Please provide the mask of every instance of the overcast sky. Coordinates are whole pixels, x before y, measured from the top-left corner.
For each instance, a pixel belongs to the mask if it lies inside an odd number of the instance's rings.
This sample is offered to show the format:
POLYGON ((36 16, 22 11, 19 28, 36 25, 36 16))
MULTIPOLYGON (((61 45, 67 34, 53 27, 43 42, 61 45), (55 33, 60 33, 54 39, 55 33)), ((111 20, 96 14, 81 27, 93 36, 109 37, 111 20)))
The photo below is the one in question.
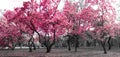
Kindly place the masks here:
POLYGON ((0 0, 0 9, 5 10, 3 9, 8 9, 13 10, 15 6, 16 7, 22 6, 23 1, 29 1, 27 0, 0 0))
MULTIPOLYGON (((15 8, 13 7, 18 7, 22 6, 23 2, 23 1, 27 1, 29 0, 0 0, 0 9, 2 10, 6 9, 13 10, 15 8)), ((63 7, 64 0, 62 0, 59 7, 60 9, 62 5, 63 7)))
MULTIPOLYGON (((22 6, 23 2, 23 1, 27 1, 29 0, 0 0, 0 11, 5 9, 9 10, 13 10, 15 8, 13 7, 18 7, 22 6)), ((62 7, 64 4, 63 5, 64 1, 65 0, 62 0, 58 8, 61 9, 62 9, 62 7)), ((119 10, 120 10, 120 2, 119 0, 115 0, 117 1, 117 4, 119 4, 119 6, 117 7, 116 7, 118 11, 119 10)), ((120 12, 117 12, 117 14, 120 14, 120 12)), ((73 0, 76 1, 80 1, 78 0, 73 0)), ((115 6, 117 6, 115 5, 113 5, 115 6)))

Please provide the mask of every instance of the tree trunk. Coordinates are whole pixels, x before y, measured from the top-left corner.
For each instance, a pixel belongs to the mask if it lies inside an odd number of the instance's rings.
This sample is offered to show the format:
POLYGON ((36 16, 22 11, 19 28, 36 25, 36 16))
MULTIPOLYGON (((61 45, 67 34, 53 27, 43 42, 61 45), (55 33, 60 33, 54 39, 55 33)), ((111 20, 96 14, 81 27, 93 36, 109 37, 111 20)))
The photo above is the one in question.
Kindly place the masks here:
POLYGON ((53 34, 54 38, 52 43, 48 42, 50 40, 46 41, 44 42, 46 42, 45 45, 47 49, 46 48, 46 53, 50 53, 53 45, 55 44, 55 33, 56 31, 54 29, 54 36, 53 34))
POLYGON ((111 50, 111 46, 112 47, 110 42, 111 38, 111 35, 108 40, 108 50, 111 50))
POLYGON ((45 45, 46 49, 46 53, 50 53, 53 45, 55 44, 55 41, 53 41, 50 45, 50 42, 46 43, 45 45))
POLYGON ((29 52, 32 52, 32 47, 29 47, 29 52))
POLYGON ((86 41, 86 46, 89 47, 90 47, 90 42, 88 41, 86 41))
POLYGON ((75 39, 75 52, 77 52, 77 49, 79 45, 79 40, 77 36, 75 39))
POLYGON ((29 52, 32 52, 32 47, 30 42, 28 42, 29 48, 29 52))
POLYGON ((29 42, 28 40, 29 52, 32 52, 32 38, 30 38, 29 42))
POLYGON ((105 41, 101 41, 101 44, 103 48, 104 52, 104 54, 108 54, 107 53, 105 46, 105 41))
POLYGON ((47 50, 46 53, 50 53, 51 51, 52 46, 48 46, 47 48, 46 46, 47 50))
POLYGON ((118 48, 120 48, 120 43, 118 43, 118 48))
POLYGON ((50 53, 51 49, 52 48, 47 48, 47 49, 46 53, 50 53))
POLYGON ((70 40, 69 38, 67 41, 68 46, 68 50, 71 51, 70 40))
POLYGON ((34 51, 35 49, 36 51, 36 47, 33 41, 32 43, 34 51))
POLYGON ((77 52, 77 43, 75 43, 75 52, 77 52))
POLYGON ((12 50, 16 49, 15 48, 15 43, 12 42, 12 50))

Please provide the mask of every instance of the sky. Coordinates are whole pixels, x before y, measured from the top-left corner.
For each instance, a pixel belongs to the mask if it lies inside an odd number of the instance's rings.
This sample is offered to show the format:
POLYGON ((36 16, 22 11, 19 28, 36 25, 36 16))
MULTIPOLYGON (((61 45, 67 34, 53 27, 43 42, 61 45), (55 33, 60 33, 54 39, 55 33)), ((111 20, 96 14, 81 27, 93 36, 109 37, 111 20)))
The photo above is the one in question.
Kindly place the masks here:
MULTIPOLYGON (((12 10, 16 7, 18 7, 22 6, 23 2, 23 1, 27 1, 29 0, 0 0, 0 10, 2 10, 7 9, 12 10)), ((63 5, 64 1, 65 0, 61 0, 59 8, 61 9, 61 6, 65 5, 64 4, 63 5)))
MULTIPOLYGON (((0 9, 2 10, 6 9, 13 10, 15 8, 13 7, 18 7, 22 6, 23 1, 29 1, 27 0, 0 0, 0 9)), ((80 0, 76 0, 74 1, 78 1, 80 0)), ((61 1, 63 2, 64 0, 61 1)), ((63 5, 62 3, 61 5, 63 5)))
MULTIPOLYGON (((23 3, 23 1, 28 1, 28 0, 0 0, 0 13, 5 9, 7 9, 7 10, 13 10, 15 7, 21 7, 23 3)), ((117 13, 118 16, 120 14, 120 1, 119 0, 116 0, 117 1, 117 5, 119 4, 119 6, 118 7, 116 7, 118 11, 119 10, 117 13)), ((62 7, 64 5, 64 0, 61 0, 60 5, 58 6, 58 9, 60 9, 61 10, 63 7, 62 7)), ((120 16, 117 17, 117 19, 120 18, 120 16)), ((74 0, 74 1, 79 1, 79 0, 74 0)), ((115 7, 116 5, 114 5, 115 7)), ((72 0, 73 1, 73 0, 72 0)), ((0 14, 1 15, 1 14, 0 14)), ((120 19, 119 20, 120 20, 120 19)))
MULTIPOLYGON (((5 9, 8 10, 14 10, 15 7, 21 7, 24 1, 30 1, 28 0, 0 0, 0 16, 2 16, 2 12, 3 14, 5 9)), ((64 5, 64 0, 61 0, 61 1, 58 7, 59 10, 63 10, 62 9, 64 5)))
POLYGON ((7 10, 12 10, 16 7, 18 7, 22 6, 23 2, 23 1, 27 1, 29 0, 0 0, 0 18, 4 12, 5 8, 7 10))
POLYGON ((13 10, 15 6, 16 7, 22 6, 23 1, 29 1, 27 0, 0 0, 0 8, 1 10, 8 9, 13 10))

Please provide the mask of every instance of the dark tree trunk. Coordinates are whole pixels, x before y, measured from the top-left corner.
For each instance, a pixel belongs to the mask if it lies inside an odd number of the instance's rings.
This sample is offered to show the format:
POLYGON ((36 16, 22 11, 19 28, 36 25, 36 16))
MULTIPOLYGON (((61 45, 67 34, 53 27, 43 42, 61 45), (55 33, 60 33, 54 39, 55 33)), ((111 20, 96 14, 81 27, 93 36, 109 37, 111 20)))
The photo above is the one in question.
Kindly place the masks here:
POLYGON ((78 48, 77 43, 77 41, 75 44, 75 52, 77 52, 77 46, 78 48))
POLYGON ((47 47, 47 49, 46 53, 50 53, 51 49, 50 47, 47 47))
POLYGON ((71 51, 70 40, 70 38, 68 38, 67 42, 68 46, 68 50, 71 51))
POLYGON ((47 49, 46 53, 50 53, 53 45, 56 43, 54 42, 52 43, 46 47, 47 49))
POLYGON ((32 52, 32 36, 28 42, 29 50, 29 52, 32 52))
POLYGON ((104 54, 108 54, 107 53, 105 46, 105 41, 101 41, 101 44, 103 48, 104 52, 104 54))
POLYGON ((29 48, 29 52, 32 52, 32 47, 30 42, 28 42, 29 48))
POLYGON ((46 40, 48 41, 45 40, 46 53, 50 53, 53 45, 55 44, 55 33, 56 31, 54 29, 54 38, 52 43, 51 44, 49 40, 51 39, 46 40))
POLYGON ((15 48, 15 43, 12 42, 12 50, 16 49, 15 48))
POLYGON ((36 47, 33 41, 32 43, 34 51, 35 49, 36 51, 36 47))
POLYGON ((75 52, 77 52, 77 49, 79 45, 79 39, 76 35, 75 42, 75 52))
POLYGON ((90 42, 88 41, 86 41, 86 46, 89 47, 90 47, 90 42))
POLYGON ((120 43, 118 43, 118 47, 120 48, 120 43))
POLYGON ((53 45, 55 44, 55 43, 54 39, 53 41, 50 45, 50 42, 47 42, 45 45, 46 49, 46 53, 50 53, 53 45))
POLYGON ((111 46, 112 47, 110 42, 111 40, 111 35, 108 40, 108 50, 111 50, 111 46))
POLYGON ((97 46, 96 45, 97 42, 95 38, 93 41, 93 46, 97 46))
POLYGON ((29 52, 32 52, 32 47, 29 47, 29 52))

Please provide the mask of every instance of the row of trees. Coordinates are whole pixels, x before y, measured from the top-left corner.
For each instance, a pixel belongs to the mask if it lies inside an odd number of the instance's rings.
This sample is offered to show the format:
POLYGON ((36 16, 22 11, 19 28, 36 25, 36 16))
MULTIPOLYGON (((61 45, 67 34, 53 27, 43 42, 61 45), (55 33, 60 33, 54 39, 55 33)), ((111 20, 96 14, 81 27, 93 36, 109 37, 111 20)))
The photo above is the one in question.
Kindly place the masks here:
MULTIPOLYGON (((34 33, 37 33, 38 37, 38 41, 43 44, 46 48, 47 51, 45 52, 50 52, 52 47, 55 43, 55 42, 61 35, 65 35, 69 37, 67 42, 70 50, 70 43, 71 41, 75 42, 75 49, 77 52, 78 40, 80 35, 83 35, 82 38, 86 39, 86 37, 84 35, 85 33, 83 32, 89 31, 93 33, 89 35, 93 36, 91 37, 93 38, 101 41, 102 46, 104 50, 104 53, 107 53, 106 50, 105 46, 106 38, 105 36, 109 35, 108 39, 109 38, 115 38, 119 33, 119 28, 118 24, 115 23, 116 15, 115 8, 112 6, 111 1, 113 0, 107 0, 109 1, 103 0, 83 0, 75 2, 71 2, 71 0, 65 0, 63 4, 64 4, 64 6, 62 10, 59 10, 59 5, 62 0, 39 0, 39 2, 34 0, 30 0, 32 1, 23 2, 23 6, 21 7, 17 7, 13 10, 15 11, 7 10, 5 11, 4 16, 5 17, 1 18, 0 25, 0 45, 5 48, 6 44, 18 42, 21 39, 23 39, 23 35, 24 33, 29 34, 29 41, 28 39, 29 50, 32 51, 32 46, 36 49, 34 42, 35 41, 33 35, 34 37, 34 33), (75 39, 76 40, 71 40, 71 39, 75 39), (50 37, 47 37, 48 36, 50 37)), ((7 45, 11 47, 16 46, 14 45, 7 45)))

